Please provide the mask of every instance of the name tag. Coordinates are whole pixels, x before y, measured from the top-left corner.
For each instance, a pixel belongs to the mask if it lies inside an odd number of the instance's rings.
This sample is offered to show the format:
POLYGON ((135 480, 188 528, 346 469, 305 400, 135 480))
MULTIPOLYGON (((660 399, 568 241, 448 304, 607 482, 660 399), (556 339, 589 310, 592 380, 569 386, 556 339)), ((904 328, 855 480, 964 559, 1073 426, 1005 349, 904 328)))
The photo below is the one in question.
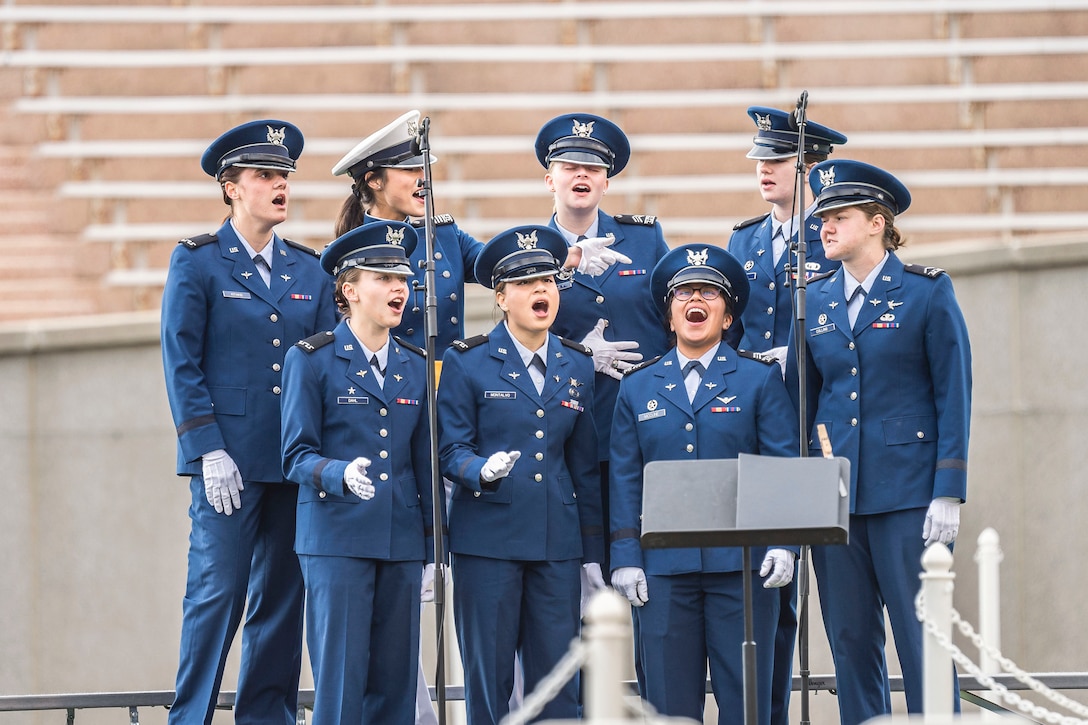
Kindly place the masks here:
POLYGON ((642 422, 644 421, 662 417, 666 415, 667 410, 663 408, 639 414, 637 418, 638 422, 642 422))
POLYGON ((224 298, 233 299, 251 299, 251 295, 249 292, 239 291, 235 291, 223 290, 222 294, 224 298))
POLYGON ((829 324, 814 328, 810 328, 810 336, 815 336, 824 334, 835 330, 837 326, 833 323, 829 323, 829 324))
POLYGON ((484 391, 484 399, 511 400, 516 399, 517 393, 516 391, 484 391))
POLYGON ((338 396, 337 401, 337 405, 363 405, 369 403, 369 398, 366 396, 338 396))

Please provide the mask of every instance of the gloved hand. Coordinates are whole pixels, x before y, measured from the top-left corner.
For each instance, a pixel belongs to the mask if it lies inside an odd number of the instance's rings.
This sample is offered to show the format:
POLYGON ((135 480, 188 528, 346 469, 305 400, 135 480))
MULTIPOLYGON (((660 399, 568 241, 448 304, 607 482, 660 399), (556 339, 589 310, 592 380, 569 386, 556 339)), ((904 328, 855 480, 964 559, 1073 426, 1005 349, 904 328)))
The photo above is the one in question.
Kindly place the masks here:
POLYGON ((618 262, 628 264, 632 262, 630 258, 609 248, 616 241, 613 236, 588 238, 575 243, 575 246, 581 249, 581 259, 577 266, 577 271, 581 272, 590 276, 599 276, 610 266, 618 262))
POLYGON ((622 380, 624 372, 632 367, 634 363, 641 361, 643 357, 641 353, 628 351, 638 348, 638 343, 634 341, 611 341, 605 340, 603 333, 608 324, 608 320, 600 317, 594 327, 581 342, 593 351, 592 355, 595 370, 618 380, 622 380))
POLYGON ((590 562, 583 564, 584 575, 584 580, 588 586, 589 592, 592 593, 605 589, 607 586, 604 580, 600 564, 595 562, 590 562))
POLYGON ((208 501, 218 513, 224 513, 228 516, 241 507, 240 493, 244 488, 239 470, 231 457, 221 448, 202 455, 202 472, 206 496, 208 501))
POLYGON ((613 588, 625 596, 634 607, 642 607, 648 600, 647 583, 643 569, 639 567, 621 567, 612 572, 611 580, 613 588))
POLYGON ((349 463, 345 470, 344 479, 345 484, 349 491, 365 501, 374 497, 376 490, 366 473, 371 461, 364 457, 358 457, 349 463))
POLYGON ((778 548, 768 550, 759 572, 760 577, 767 577, 763 584, 764 588, 777 588, 787 585, 793 580, 796 555, 791 551, 778 548))
POLYGON ((939 497, 932 500, 926 515, 922 533, 926 547, 937 542, 947 545, 953 542, 958 534, 960 515, 960 499, 945 497, 939 497))
POLYGON ((778 362, 783 377, 784 379, 787 358, 788 346, 779 346, 767 350, 762 354, 774 357, 778 362))
POLYGON ((520 457, 520 451, 500 452, 490 455, 481 470, 480 477, 484 482, 493 482, 508 475, 515 463, 520 457))
POLYGON ((427 563, 423 570, 421 584, 421 593, 420 602, 429 602, 434 600, 434 595, 435 563, 427 563))

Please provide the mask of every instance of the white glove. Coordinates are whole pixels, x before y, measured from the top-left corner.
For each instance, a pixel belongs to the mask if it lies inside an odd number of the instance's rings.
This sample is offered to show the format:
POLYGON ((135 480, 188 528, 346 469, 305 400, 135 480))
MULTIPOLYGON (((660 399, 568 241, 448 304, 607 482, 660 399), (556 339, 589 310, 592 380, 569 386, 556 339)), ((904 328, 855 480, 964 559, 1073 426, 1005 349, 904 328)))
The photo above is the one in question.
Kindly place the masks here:
POLYGON ((344 481, 348 489, 362 500, 369 500, 374 497, 376 490, 366 473, 371 461, 364 457, 358 457, 349 463, 344 474, 344 481))
POLYGON ((231 515, 234 510, 241 507, 240 493, 244 488, 239 470, 231 457, 221 448, 202 455, 202 472, 207 500, 215 508, 216 512, 231 515))
POLYGON ((490 455, 481 470, 480 477, 484 482, 493 482, 508 475, 515 463, 520 457, 520 451, 500 452, 490 455))
POLYGON ((423 569, 421 585, 421 593, 420 602, 429 602, 434 600, 434 595, 435 563, 427 563, 423 569))
POLYGON ((637 349, 639 345, 634 341, 611 341, 605 340, 603 333, 608 324, 608 320, 600 317, 594 327, 584 338, 581 343, 592 350, 592 354, 595 370, 618 380, 622 379, 624 372, 632 367, 634 363, 641 361, 643 357, 641 353, 628 351, 637 349))
POLYGON ((581 248, 581 259, 577 266, 577 271, 592 276, 599 276, 613 264, 620 263, 629 264, 633 261, 627 256, 608 248, 614 243, 615 238, 611 236, 588 238, 575 243, 575 246, 581 248))
POLYGON ((922 533, 926 547, 937 542, 947 545, 953 542, 957 538, 960 518, 960 504, 959 499, 944 497, 940 497, 932 500, 926 515, 922 533))
POLYGON ((626 597, 633 606, 641 608, 648 600, 647 583, 643 569, 639 567, 621 567, 612 572, 611 578, 612 586, 626 597))
POLYGON ((777 548, 768 550, 759 572, 760 577, 767 577, 763 584, 764 588, 777 588, 787 585, 793 580, 794 572, 795 554, 788 550, 777 548))
POLYGON ((592 593, 605 589, 607 586, 604 580, 600 564, 595 562, 583 563, 583 570, 585 575, 584 580, 588 586, 589 591, 592 593))
POLYGON ((762 354, 771 356, 775 358, 779 365, 784 380, 785 374, 785 370, 787 358, 788 346, 779 346, 767 350, 762 354))

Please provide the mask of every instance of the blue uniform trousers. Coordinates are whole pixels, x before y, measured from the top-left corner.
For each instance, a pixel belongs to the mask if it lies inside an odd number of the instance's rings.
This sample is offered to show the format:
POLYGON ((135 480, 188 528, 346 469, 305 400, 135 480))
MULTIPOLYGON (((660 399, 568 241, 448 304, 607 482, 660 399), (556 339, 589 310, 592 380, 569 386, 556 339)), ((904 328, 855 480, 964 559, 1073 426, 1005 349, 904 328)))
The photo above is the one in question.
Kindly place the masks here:
POLYGON ((797 564, 795 563, 793 581, 778 589, 780 599, 779 618, 774 639, 774 659, 772 679, 771 718, 771 725, 789 725, 789 702, 792 689, 792 670, 798 627, 797 602, 797 564))
POLYGON ((394 561, 338 556, 300 555, 307 593, 307 640, 315 682, 314 725, 338 725, 342 723, 381 723, 385 725, 410 725, 414 724, 419 644, 419 601, 422 566, 421 561, 394 561))
MULTIPOLYGON (((743 722, 743 582, 741 572, 710 573, 696 572, 676 575, 647 575, 648 602, 638 610, 639 646, 645 677, 645 697, 661 714, 703 720, 707 662, 709 658, 711 684, 719 710, 718 725, 735 725, 743 722)), ((754 634, 757 658, 757 703, 770 701, 774 634, 778 618, 779 594, 775 589, 763 589, 757 576, 753 582, 754 634)), ((760 711, 757 720, 762 725, 770 722, 770 712, 760 711)))
MULTIPOLYGON (((513 686, 513 667, 515 652, 521 655, 526 694, 531 693, 566 653, 572 640, 579 636, 580 560, 530 561, 495 559, 454 553, 453 557, 454 587, 454 611, 464 670, 466 708, 469 725, 497 725, 509 710, 509 701, 513 686)), ((543 709, 537 720, 574 719, 579 716, 578 679, 575 675, 543 709)))
POLYGON ((207 502, 202 476, 193 476, 190 483, 192 501, 189 512, 191 527, 187 585, 183 606, 182 637, 175 700, 168 715, 171 723, 211 723, 228 653, 242 617, 248 593, 249 604, 242 639, 242 652, 235 707, 235 723, 294 725, 297 713, 297 691, 301 666, 303 615, 303 583, 298 560, 293 550, 297 485, 245 482, 241 507, 230 516, 218 513, 207 502))
MULTIPOLYGON (((920 537, 927 508, 918 508, 871 515, 851 515, 848 545, 812 546, 812 560, 817 579, 823 620, 832 648, 842 725, 854 725, 891 711, 885 647, 886 640, 884 610, 886 606, 903 676, 907 708, 910 713, 922 713, 923 693, 922 648, 923 630, 916 616, 914 602, 920 587, 921 560, 925 541, 920 537)), ((950 690, 958 713, 958 686, 954 681, 950 690)))

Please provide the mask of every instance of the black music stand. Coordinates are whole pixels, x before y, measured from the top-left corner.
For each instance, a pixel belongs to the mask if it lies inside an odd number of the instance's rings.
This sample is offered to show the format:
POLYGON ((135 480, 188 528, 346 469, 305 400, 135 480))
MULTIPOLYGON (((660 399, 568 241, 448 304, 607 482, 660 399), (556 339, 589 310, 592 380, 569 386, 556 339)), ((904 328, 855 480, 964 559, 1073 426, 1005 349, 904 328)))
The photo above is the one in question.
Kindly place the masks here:
POLYGON ((751 559, 751 546, 844 544, 848 542, 850 465, 846 458, 786 458, 743 454, 737 459, 650 462, 644 469, 641 545, 645 548, 671 548, 736 546, 743 547, 744 617, 745 640, 742 645, 745 725, 756 725, 756 656, 753 619, 751 559))

